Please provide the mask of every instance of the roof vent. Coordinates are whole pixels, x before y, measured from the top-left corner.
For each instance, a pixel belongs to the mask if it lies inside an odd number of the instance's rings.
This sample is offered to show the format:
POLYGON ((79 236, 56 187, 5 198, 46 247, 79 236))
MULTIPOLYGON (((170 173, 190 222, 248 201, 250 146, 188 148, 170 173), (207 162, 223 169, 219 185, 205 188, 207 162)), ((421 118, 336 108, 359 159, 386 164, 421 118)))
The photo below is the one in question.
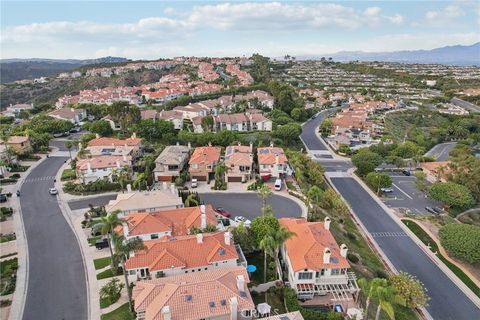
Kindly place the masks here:
POLYGON ((245 291, 241 291, 239 292, 241 297, 247 297, 247 295, 245 291))
POLYGON ((215 302, 211 301, 210 303, 209 301, 209 306, 210 308, 214 308, 215 306, 215 302))
POLYGON ((220 256, 224 256, 226 252, 225 253, 225 249, 221 248, 219 250, 219 254, 220 256))
POLYGON ((185 301, 188 301, 186 302, 191 301, 192 301, 192 295, 186 295, 185 297, 185 301))
POLYGON ((337 257, 332 257, 331 260, 332 263, 338 263, 338 261, 339 261, 337 257))
POLYGON ((221 299, 223 300, 220 300, 220 304, 223 306, 227 305, 226 304, 226 300, 225 299, 221 299))

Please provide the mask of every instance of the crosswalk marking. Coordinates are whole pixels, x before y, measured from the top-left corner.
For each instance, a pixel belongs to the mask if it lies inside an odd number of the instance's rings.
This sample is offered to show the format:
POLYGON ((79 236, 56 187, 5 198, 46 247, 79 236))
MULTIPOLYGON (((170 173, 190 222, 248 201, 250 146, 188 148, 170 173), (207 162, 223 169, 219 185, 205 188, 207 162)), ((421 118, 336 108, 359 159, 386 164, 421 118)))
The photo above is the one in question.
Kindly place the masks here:
POLYGON ((55 176, 44 176, 46 177, 30 178, 27 179, 23 182, 25 183, 34 182, 50 180, 54 180, 55 178, 55 176))
POLYGON ((408 235, 404 232, 370 232, 371 236, 375 238, 386 237, 407 237, 408 235))

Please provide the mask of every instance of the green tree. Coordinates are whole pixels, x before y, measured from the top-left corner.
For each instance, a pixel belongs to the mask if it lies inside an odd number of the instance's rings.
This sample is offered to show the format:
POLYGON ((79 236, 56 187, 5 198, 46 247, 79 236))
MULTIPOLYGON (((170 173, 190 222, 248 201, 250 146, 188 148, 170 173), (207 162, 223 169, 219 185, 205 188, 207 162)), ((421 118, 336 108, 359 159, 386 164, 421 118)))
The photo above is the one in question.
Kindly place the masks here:
POLYGON ((118 170, 115 169, 112 174, 114 183, 115 182, 118 182, 120 185, 122 193, 123 193, 125 189, 127 184, 130 180, 130 177, 128 168, 124 167, 123 167, 118 170))
POLYGON ((118 226, 122 225, 123 220, 118 217, 119 210, 110 213, 105 216, 100 217, 100 221, 95 227, 95 231, 100 231, 103 236, 106 236, 108 243, 111 257, 112 265, 112 270, 115 266, 114 265, 115 258, 114 260, 114 255, 112 247, 112 234, 114 233, 114 229, 118 226))
POLYGON ((206 116, 201 119, 201 125, 203 129, 205 132, 212 131, 213 129, 214 124, 214 120, 212 116, 210 115, 206 116))
POLYGON ((379 155, 365 148, 359 150, 358 153, 352 156, 352 160, 353 164, 357 167, 357 171, 359 175, 364 176, 370 172, 372 172, 376 167, 382 163, 382 157, 379 155))
POLYGON ((148 119, 146 120, 142 120, 135 124, 133 130, 138 136, 143 138, 150 142, 157 142, 162 141, 166 143, 171 143, 175 138, 176 134, 173 123, 169 121, 163 120, 156 120, 148 119))
POLYGON ((223 161, 215 166, 215 171, 214 180, 215 178, 214 189, 217 190, 222 190, 226 189, 225 174, 231 168, 227 168, 227 167, 223 161))
POLYGON ((473 154, 472 149, 468 147, 466 148, 458 147, 460 148, 455 148, 450 157, 451 162, 448 166, 449 171, 447 175, 449 181, 462 185, 469 189, 472 195, 476 200, 477 202, 480 201, 480 159, 473 154))
POLYGON ((379 193, 381 188, 384 188, 391 187, 392 183, 392 179, 390 175, 383 173, 369 172, 371 173, 368 173, 365 179, 367 184, 374 190, 376 190, 377 194, 379 193))
POLYGON ((189 194, 186 198, 184 202, 186 208, 187 207, 191 207, 198 206, 199 202, 196 195, 194 194, 189 194))
POLYGON ((295 121, 302 122, 308 119, 308 115, 305 109, 304 108, 296 107, 291 112, 291 116, 295 121))
POLYGON ((101 299, 104 300, 108 301, 109 304, 112 304, 118 300, 120 296, 120 294, 124 286, 124 284, 119 284, 120 280, 117 278, 113 278, 107 283, 103 286, 101 288, 99 294, 101 299))
POLYGON ((69 155, 71 161, 72 159, 71 150, 73 147, 74 146, 72 141, 66 141, 65 144, 65 146, 69 152, 69 155))
POLYGON ((254 218, 251 224, 251 228, 257 247, 263 238, 267 234, 271 235, 277 231, 280 227, 279 221, 271 215, 267 215, 263 216, 258 216, 254 218))
POLYGON ((458 224, 452 223, 444 226, 439 229, 439 235, 442 246, 449 252, 459 258, 472 264, 480 262, 480 227, 474 225, 458 224))
POLYGON ((130 128, 141 120, 140 110, 137 106, 129 104, 128 102, 121 101, 119 102, 115 102, 110 106, 108 110, 111 117, 114 122, 119 123, 121 128, 123 132, 126 132, 127 128, 130 128))
POLYGON ((272 257, 274 256, 275 248, 275 241, 271 234, 272 233, 268 233, 263 235, 263 236, 259 242, 259 248, 264 251, 264 283, 268 282, 267 281, 267 272, 268 268, 267 263, 267 256, 271 256, 272 257))
POLYGON ((293 142, 298 140, 301 133, 302 133, 302 129, 300 124, 296 123, 290 123, 280 126, 278 126, 277 129, 273 132, 273 136, 283 141, 288 145, 291 145, 293 142))
POLYGON ((391 277, 390 281, 394 289, 396 294, 403 298, 407 307, 412 308, 426 307, 429 298, 426 293, 426 290, 423 285, 418 279, 411 275, 405 272, 400 272, 400 273, 391 277))
POLYGON ((308 190, 307 195, 307 199, 312 206, 315 214, 317 211, 317 206, 320 204, 323 197, 323 190, 318 187, 319 186, 314 185, 308 190))
POLYGON ((98 120, 91 123, 86 124, 85 127, 87 130, 93 133, 98 134, 101 136, 110 136, 113 134, 113 130, 110 125, 110 123, 104 120, 98 120))
POLYGON ((123 271, 125 283, 127 288, 129 307, 130 310, 133 311, 133 307, 130 286, 128 278, 128 275, 125 264, 128 259, 129 259, 131 252, 142 250, 146 248, 141 238, 138 237, 126 240, 124 236, 115 236, 115 252, 121 263, 123 271))
POLYGON ((147 175, 144 173, 141 173, 137 174, 136 178, 133 182, 133 187, 139 190, 140 192, 145 184, 146 189, 147 187, 147 175))
POLYGON ((333 127, 333 121, 329 118, 327 118, 323 120, 320 126, 320 131, 323 137, 325 137, 331 134, 333 127))
POLYGON ((448 206, 461 209, 466 209, 470 207, 476 203, 469 189, 462 185, 456 183, 450 182, 436 182, 430 187, 429 191, 429 195, 433 198, 443 203, 448 206))
POLYGON ((272 192, 269 186, 265 184, 264 184, 257 188, 257 195, 262 201, 262 212, 264 216, 265 214, 265 210, 267 206, 267 201, 268 197, 272 194, 272 192))
POLYGON ((404 305, 405 303, 401 297, 395 293, 394 288, 387 283, 384 278, 384 283, 380 284, 376 289, 374 297, 377 303, 377 309, 375 319, 376 320, 380 319, 380 312, 383 310, 387 314, 390 319, 395 320, 394 304, 404 305))
POLYGON ((255 238, 250 228, 245 227, 243 224, 239 224, 238 226, 234 227, 231 231, 236 244, 240 245, 240 248, 241 246, 243 253, 247 255, 254 252, 256 248, 255 239, 255 238))
POLYGON ((288 239, 290 239, 295 236, 297 236, 294 232, 290 231, 287 227, 283 226, 280 226, 277 230, 273 231, 272 230, 271 237, 274 242, 274 258, 277 268, 281 267, 277 264, 279 263, 278 258, 280 250, 280 249, 288 239))

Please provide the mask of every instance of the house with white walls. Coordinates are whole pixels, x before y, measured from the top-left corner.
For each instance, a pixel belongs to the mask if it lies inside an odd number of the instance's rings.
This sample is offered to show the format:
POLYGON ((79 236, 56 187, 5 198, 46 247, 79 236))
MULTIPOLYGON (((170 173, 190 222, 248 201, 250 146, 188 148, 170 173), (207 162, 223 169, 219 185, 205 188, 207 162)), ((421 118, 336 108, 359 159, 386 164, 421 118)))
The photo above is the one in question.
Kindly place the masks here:
POLYGON ((164 237, 157 239, 144 241, 145 249, 132 252, 125 264, 129 279, 131 283, 141 280, 166 277, 183 274, 192 273, 196 273, 226 267, 237 266, 239 259, 239 254, 233 240, 231 233, 227 231, 222 231, 213 233, 201 233, 190 235, 171 237, 164 237))
POLYGON ((177 143, 176 145, 166 146, 165 148, 156 159, 155 162, 156 165, 154 171, 153 169, 155 181, 165 181, 172 182, 175 178, 179 176, 182 171, 187 168, 186 167, 190 156, 191 146, 189 142, 187 146, 180 145, 177 143))
POLYGON ((289 172, 288 160, 282 148, 271 145, 269 147, 265 147, 257 148, 257 155, 259 168, 259 172, 261 177, 267 177, 280 178, 285 176, 289 172))
POLYGON ((338 245, 329 229, 331 221, 327 216, 323 222, 310 222, 301 218, 283 218, 279 219, 280 224, 296 234, 287 240, 280 250, 284 269, 290 286, 296 292, 299 299, 306 300, 313 299, 317 296, 322 296, 323 305, 332 306, 338 304, 344 305, 344 310, 354 302, 354 297, 359 291, 354 273, 350 271, 350 265, 347 259, 348 247, 344 244, 338 245))
POLYGON ((127 185, 128 192, 117 194, 116 199, 110 201, 105 207, 107 212, 119 211, 118 217, 123 217, 131 213, 142 214, 167 210, 171 210, 179 208, 183 208, 183 204, 182 200, 173 184, 169 188, 165 185, 162 190, 143 191, 135 192, 131 191, 130 185, 127 185))
POLYGON ((113 177, 116 171, 119 171, 126 168, 129 172, 132 167, 132 158, 129 156, 123 155, 106 155, 104 156, 100 156, 78 160, 76 164, 76 174, 78 179, 85 184, 99 180, 106 180, 113 181, 113 177))

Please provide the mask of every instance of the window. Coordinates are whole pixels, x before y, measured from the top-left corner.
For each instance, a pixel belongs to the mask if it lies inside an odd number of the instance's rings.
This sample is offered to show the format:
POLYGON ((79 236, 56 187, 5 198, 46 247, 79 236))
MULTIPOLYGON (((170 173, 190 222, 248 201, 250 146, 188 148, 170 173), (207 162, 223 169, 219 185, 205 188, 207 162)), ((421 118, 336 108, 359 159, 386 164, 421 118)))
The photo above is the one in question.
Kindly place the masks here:
POLYGON ((136 274, 136 270, 130 270, 129 273, 131 275, 135 275, 136 274))
POLYGON ((312 273, 310 272, 300 272, 298 275, 298 279, 301 280, 305 280, 312 279, 312 273))
POLYGON ((198 168, 198 164, 191 164, 191 168, 196 169, 198 168))
POLYGON ((325 275, 325 269, 321 269, 320 275, 323 276, 325 275))
POLYGON ((342 269, 331 269, 331 275, 336 276, 336 275, 340 275, 340 270, 342 269))
POLYGON ((158 239, 159 238, 158 234, 151 234, 151 239, 158 239))

